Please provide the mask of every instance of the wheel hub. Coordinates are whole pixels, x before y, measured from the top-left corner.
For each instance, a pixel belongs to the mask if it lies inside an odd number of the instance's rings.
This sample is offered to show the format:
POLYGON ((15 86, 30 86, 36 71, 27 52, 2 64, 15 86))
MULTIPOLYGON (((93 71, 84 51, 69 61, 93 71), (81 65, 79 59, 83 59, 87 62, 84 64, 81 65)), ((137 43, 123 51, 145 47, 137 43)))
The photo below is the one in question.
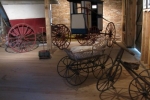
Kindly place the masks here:
POLYGON ((61 38, 62 34, 61 36, 61 33, 59 33, 55 36, 58 38, 61 38))
POLYGON ((100 64, 101 68, 101 69, 105 69, 105 65, 104 64, 100 64))
POLYGON ((149 96, 148 95, 147 91, 142 91, 142 95, 145 97, 149 96))

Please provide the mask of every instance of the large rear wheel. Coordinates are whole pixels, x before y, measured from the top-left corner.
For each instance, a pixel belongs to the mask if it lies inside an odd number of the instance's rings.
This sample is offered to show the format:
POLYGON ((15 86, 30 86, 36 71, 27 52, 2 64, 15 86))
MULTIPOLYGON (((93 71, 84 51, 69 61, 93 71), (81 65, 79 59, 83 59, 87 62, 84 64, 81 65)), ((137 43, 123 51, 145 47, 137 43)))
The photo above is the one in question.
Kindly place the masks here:
POLYGON ((67 48, 68 48, 68 47, 70 44, 71 40, 70 35, 70 31, 68 27, 63 24, 58 24, 53 26, 52 27, 52 43, 60 49, 63 50, 61 49, 67 48))
POLYGON ((33 28, 30 26, 24 23, 19 23, 21 24, 17 24, 10 29, 8 33, 8 46, 12 48, 15 52, 20 53, 27 52, 33 50, 35 48, 36 40, 36 35, 33 28))
POLYGON ((149 84, 150 82, 150 77, 144 76, 141 77, 141 78, 139 77, 135 78, 130 82, 129 87, 129 94, 132 100, 150 100, 150 85, 146 84, 147 81, 149 84), (142 77, 146 82, 145 82, 142 80, 141 79, 142 77))

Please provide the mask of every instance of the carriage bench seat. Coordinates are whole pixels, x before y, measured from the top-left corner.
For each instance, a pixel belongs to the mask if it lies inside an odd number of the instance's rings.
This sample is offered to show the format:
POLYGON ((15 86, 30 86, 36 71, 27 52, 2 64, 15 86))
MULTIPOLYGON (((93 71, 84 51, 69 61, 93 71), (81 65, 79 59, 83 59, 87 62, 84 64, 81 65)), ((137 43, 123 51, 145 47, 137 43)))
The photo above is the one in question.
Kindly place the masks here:
POLYGON ((94 44, 90 46, 76 46, 69 48, 71 49, 67 49, 65 48, 64 50, 67 54, 70 59, 75 60, 80 60, 87 59, 91 58, 95 56, 99 56, 103 54, 105 50, 105 49, 109 48, 107 46, 107 42, 104 38, 104 40, 98 43, 97 42, 94 44))
POLYGON ((126 66, 132 68, 130 69, 138 70, 140 65, 138 62, 124 62, 124 63, 126 66))

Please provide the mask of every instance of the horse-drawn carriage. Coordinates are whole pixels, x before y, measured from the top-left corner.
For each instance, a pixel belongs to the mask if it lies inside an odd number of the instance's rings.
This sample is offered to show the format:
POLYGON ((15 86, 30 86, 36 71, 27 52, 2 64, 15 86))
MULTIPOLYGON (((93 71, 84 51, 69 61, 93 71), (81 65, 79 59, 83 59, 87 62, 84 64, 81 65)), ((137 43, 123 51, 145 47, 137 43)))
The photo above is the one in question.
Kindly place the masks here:
POLYGON ((56 28, 56 30, 52 31, 52 40, 53 44, 57 46, 60 49, 68 48, 69 44, 70 46, 71 39, 77 39, 78 42, 82 45, 91 45, 95 43, 96 39, 102 35, 102 34, 105 35, 105 39, 106 37, 109 43, 107 44, 110 45, 111 45, 111 40, 115 37, 116 33, 115 26, 113 22, 110 22, 104 18, 103 17, 103 2, 99 0, 68 0, 70 4, 70 19, 71 19, 70 29, 66 26, 62 24, 57 24, 59 25, 52 26, 52 30, 56 28), (106 25, 106 30, 103 30, 103 20, 106 20, 108 23, 107 27, 106 25))

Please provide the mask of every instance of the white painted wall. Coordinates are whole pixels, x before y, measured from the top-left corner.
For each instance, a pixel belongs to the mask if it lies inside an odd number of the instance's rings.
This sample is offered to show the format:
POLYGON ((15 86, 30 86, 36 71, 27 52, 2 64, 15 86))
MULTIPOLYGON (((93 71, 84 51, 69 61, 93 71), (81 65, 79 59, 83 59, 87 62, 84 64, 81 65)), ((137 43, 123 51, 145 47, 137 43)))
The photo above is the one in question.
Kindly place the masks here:
POLYGON ((45 17, 44 4, 30 4, 26 5, 3 5, 4 8, 6 12, 9 19, 10 20, 18 19, 22 19, 37 18, 44 18, 45 17))

